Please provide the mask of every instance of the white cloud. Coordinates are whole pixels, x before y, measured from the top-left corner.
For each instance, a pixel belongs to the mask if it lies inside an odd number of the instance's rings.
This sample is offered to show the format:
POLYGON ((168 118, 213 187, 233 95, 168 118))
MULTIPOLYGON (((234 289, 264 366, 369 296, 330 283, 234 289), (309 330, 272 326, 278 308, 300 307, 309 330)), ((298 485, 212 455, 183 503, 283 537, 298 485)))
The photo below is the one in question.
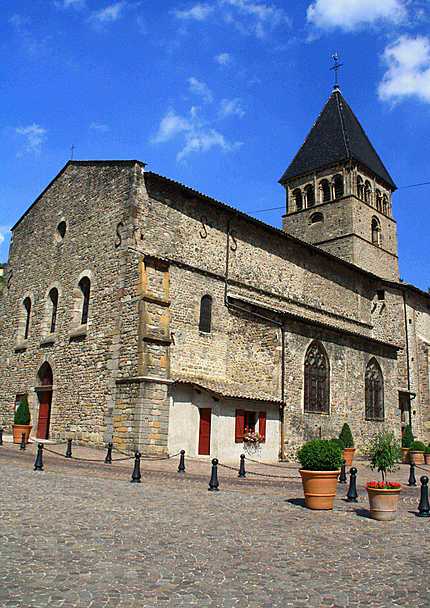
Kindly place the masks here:
POLYGON ((181 116, 173 110, 169 110, 161 120, 157 134, 151 139, 152 143, 165 143, 177 137, 181 137, 182 146, 176 157, 178 161, 183 161, 189 154, 196 153, 205 153, 216 147, 224 152, 231 152, 237 149, 242 145, 241 142, 231 142, 221 133, 210 126, 200 119, 197 107, 191 107, 188 118, 181 116))
POLYGON ((205 21, 210 15, 213 11, 214 7, 208 4, 204 3, 198 3, 187 10, 178 10, 174 11, 175 16, 180 19, 186 20, 205 21))
POLYGON ((102 123, 95 122, 93 122, 89 125, 89 129, 95 131, 104 133, 109 131, 110 129, 111 128, 107 125, 102 123))
POLYGON ((121 0, 111 4, 100 10, 93 12, 90 17, 90 21, 97 25, 105 25, 109 23, 115 22, 123 16, 123 12, 127 5, 126 1, 121 0))
POLYGON ((367 25, 373 25, 381 22, 400 23, 407 17, 406 0, 316 0, 307 8, 307 20, 312 24, 322 29, 328 29, 339 28, 345 31, 351 31, 367 25))
POLYGON ((241 118, 246 114, 242 106, 241 100, 238 98, 234 99, 222 99, 220 107, 220 116, 223 118, 231 116, 237 116, 241 118))
POLYGON ((411 37, 402 35, 397 41, 386 47, 383 56, 387 69, 378 87, 379 99, 386 101, 397 101, 407 97, 415 97, 430 104, 430 38, 422 36, 411 37))
POLYGON ((16 133, 24 138, 25 142, 24 148, 19 152, 19 157, 25 153, 39 155, 43 144, 46 139, 46 135, 47 131, 46 129, 37 124, 33 123, 34 124, 24 127, 17 127, 15 130, 16 133))
POLYGON ((190 77, 188 80, 189 87, 191 92, 199 96, 207 103, 212 103, 213 99, 212 93, 207 84, 201 81, 194 77, 190 77))
POLYGON ((216 55, 214 59, 217 64, 224 66, 230 64, 232 60, 230 53, 224 52, 217 55, 216 55))

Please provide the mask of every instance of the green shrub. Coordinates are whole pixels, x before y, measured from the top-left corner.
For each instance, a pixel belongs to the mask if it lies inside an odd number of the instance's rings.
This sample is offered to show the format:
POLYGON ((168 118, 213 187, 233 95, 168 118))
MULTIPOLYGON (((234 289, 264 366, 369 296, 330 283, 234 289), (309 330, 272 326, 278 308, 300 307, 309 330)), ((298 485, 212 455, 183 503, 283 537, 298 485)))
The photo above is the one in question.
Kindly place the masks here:
POLYGON ((430 454, 430 443, 425 449, 425 453, 428 454, 430 454))
POLYGON ((22 397, 14 416, 14 425, 29 425, 31 417, 27 398, 26 396, 22 397))
POLYGON ((306 443, 298 450, 298 458, 303 469, 307 470, 322 471, 333 471, 341 468, 343 461, 343 456, 342 449, 334 440, 326 440, 316 439, 306 443))
POLYGON ((414 441, 414 437, 412 431, 411 425, 407 425, 405 428, 404 433, 402 439, 402 447, 406 448, 410 448, 412 444, 414 441))
POLYGON ((412 451, 417 451, 424 452, 426 448, 425 444, 423 442, 419 441, 414 441, 411 446, 410 449, 412 451))
POLYGON ((376 469, 382 474, 382 481, 386 482, 386 474, 395 470, 397 462, 400 460, 401 456, 400 444, 393 432, 380 432, 369 443, 366 451, 370 458, 370 465, 372 470, 376 469))
POLYGON ((339 436, 339 440, 343 443, 343 448, 354 448, 354 442, 352 433, 350 428, 348 424, 344 423, 339 436))
POLYGON ((331 441, 335 443, 337 445, 343 450, 344 449, 344 445, 341 439, 339 438, 334 438, 329 441, 331 441))

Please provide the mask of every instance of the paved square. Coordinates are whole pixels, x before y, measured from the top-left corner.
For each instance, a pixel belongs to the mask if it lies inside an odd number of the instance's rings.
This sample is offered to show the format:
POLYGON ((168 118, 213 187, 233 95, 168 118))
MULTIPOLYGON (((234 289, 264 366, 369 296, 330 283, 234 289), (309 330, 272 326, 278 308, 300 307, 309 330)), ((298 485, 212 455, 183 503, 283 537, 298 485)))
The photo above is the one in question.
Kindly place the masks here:
POLYGON ((345 486, 340 486, 334 512, 311 512, 301 507, 301 485, 293 480, 264 483, 257 478, 240 481, 232 475, 221 482, 221 492, 207 492, 208 476, 189 473, 182 480, 174 473, 177 463, 168 471, 143 472, 142 485, 129 483, 131 468, 99 465, 80 466, 74 462, 46 458, 44 472, 32 471, 33 453, 22 454, 10 446, 0 450, 1 489, 0 496, 0 604, 1 608, 56 607, 115 608, 192 606, 205 607, 357 607, 429 607, 427 542, 430 520, 417 518, 412 512, 416 509, 418 489, 405 489, 398 519, 393 523, 376 523, 366 517, 367 500, 360 486, 361 502, 354 506, 344 502, 345 486))

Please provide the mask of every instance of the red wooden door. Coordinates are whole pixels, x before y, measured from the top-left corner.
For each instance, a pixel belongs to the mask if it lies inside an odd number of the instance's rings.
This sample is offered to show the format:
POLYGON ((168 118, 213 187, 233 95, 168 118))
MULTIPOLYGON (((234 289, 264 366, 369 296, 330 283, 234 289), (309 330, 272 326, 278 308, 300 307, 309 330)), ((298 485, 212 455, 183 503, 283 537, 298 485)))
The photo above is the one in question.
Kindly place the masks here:
POLYGON ((210 446, 211 424, 211 408, 199 408, 200 417, 199 434, 199 442, 198 455, 210 455, 210 446))
POLYGON ((37 437, 41 439, 49 439, 49 427, 51 407, 52 395, 52 390, 47 391, 41 391, 39 394, 39 412, 37 433, 37 437))

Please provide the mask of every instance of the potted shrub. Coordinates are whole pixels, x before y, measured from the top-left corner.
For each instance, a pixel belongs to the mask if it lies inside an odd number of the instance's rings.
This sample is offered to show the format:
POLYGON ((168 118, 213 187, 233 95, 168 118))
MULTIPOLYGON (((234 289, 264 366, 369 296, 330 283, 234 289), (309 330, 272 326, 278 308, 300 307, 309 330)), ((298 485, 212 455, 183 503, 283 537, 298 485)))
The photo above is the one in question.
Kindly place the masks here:
POLYGON ((354 442, 351 430, 348 424, 344 423, 340 433, 339 438, 343 446, 343 458, 347 467, 352 465, 355 452, 354 442))
POLYGON ((24 432, 26 444, 27 444, 32 427, 30 424, 31 417, 27 398, 26 396, 22 397, 14 415, 13 432, 13 443, 21 443, 22 435, 24 432))
POLYGON ((425 459, 425 463, 426 465, 430 465, 430 443, 425 449, 425 453, 424 455, 425 459))
POLYGON ((305 443, 298 452, 298 458, 301 464, 300 474, 302 478, 306 507, 319 510, 328 510, 333 508, 333 503, 336 492, 338 478, 343 459, 342 449, 335 441, 317 439, 305 443))
POLYGON ((402 455, 402 463, 405 464, 409 463, 409 451, 411 446, 414 441, 414 437, 413 435, 411 426, 407 425, 404 430, 402 438, 402 445, 401 449, 402 455))
POLYGON ((410 448, 409 454, 410 462, 416 464, 424 464, 425 460, 424 458, 425 448, 426 447, 424 443, 420 441, 415 440, 412 444, 410 448))
POLYGON ((381 432, 376 435, 371 442, 368 448, 368 453, 372 470, 376 469, 381 473, 382 481, 370 481, 367 486, 371 518, 380 521, 390 521, 395 519, 401 490, 401 484, 397 482, 391 482, 387 480, 387 472, 391 472, 397 468, 396 466, 401 457, 400 445, 393 432, 381 432))

